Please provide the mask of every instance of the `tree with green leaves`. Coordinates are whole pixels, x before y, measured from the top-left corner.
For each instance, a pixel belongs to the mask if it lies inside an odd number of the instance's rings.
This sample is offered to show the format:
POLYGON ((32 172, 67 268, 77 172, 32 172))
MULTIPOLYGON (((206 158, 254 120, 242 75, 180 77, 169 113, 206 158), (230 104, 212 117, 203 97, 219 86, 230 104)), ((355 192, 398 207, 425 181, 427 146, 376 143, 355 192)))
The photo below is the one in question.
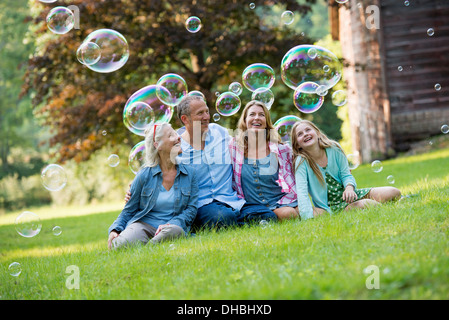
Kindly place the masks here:
MULTIPOLYGON (((33 24, 30 28, 32 40, 36 43, 36 52, 29 60, 22 94, 32 93, 35 112, 54 132, 49 144, 56 148, 59 161, 74 159, 79 162, 88 159, 92 153, 106 145, 126 143, 131 146, 142 139, 127 130, 122 121, 123 108, 128 98, 139 89, 155 82, 165 73, 177 73, 187 81, 189 91, 198 90, 204 93, 210 107, 214 107, 216 91, 221 91, 234 81, 241 81, 241 74, 245 67, 252 63, 261 62, 271 65, 276 72, 277 83, 281 83, 279 67, 283 56, 293 46, 314 42, 306 35, 282 24, 266 26, 263 19, 277 2, 268 0, 253 1, 257 8, 251 10, 249 3, 240 1, 196 0, 189 2, 178 0, 163 1, 145 0, 140 1, 122 0, 99 1, 95 0, 75 0, 71 1, 58 1, 57 5, 76 5, 80 10, 80 29, 74 29, 63 35, 51 34, 45 23, 45 17, 54 4, 32 3, 33 24), (100 28, 114 29, 124 35, 129 44, 130 56, 126 64, 120 69, 112 73, 96 73, 79 63, 76 58, 76 50, 89 33, 100 28), (189 33, 185 27, 185 20, 192 15, 200 18, 203 26, 198 33, 189 33), (106 129, 106 137, 100 133, 106 129)), ((286 0, 281 4, 299 16, 308 14, 316 0, 297 1, 286 0)), ((275 92, 277 100, 291 95, 291 89, 283 88, 275 92)), ((291 102, 287 105, 278 105, 275 112, 292 110, 291 102)), ((250 100, 250 91, 241 96, 243 104, 250 100)), ((235 124, 236 119, 226 119, 235 124)))
POLYGON ((23 40, 28 29, 28 25, 25 21, 28 15, 27 0, 5 0, 0 3, 0 21, 2 22, 0 28, 0 159, 1 167, 0 180, 3 176, 14 173, 16 170, 11 160, 11 151, 15 146, 26 147, 31 147, 37 142, 32 138, 37 128, 33 121, 33 117, 30 99, 26 96, 20 99, 19 96, 21 90, 22 80, 25 70, 24 65, 30 54, 32 53, 33 45, 23 40))

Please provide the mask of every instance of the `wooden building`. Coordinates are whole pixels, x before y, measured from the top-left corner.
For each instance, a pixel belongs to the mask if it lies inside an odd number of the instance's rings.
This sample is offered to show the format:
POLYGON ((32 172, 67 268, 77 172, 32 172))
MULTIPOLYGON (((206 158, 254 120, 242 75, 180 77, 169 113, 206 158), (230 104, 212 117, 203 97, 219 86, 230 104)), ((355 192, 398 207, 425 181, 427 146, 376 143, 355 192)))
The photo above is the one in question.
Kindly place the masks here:
POLYGON ((333 0, 329 0, 329 15, 333 39, 340 41, 345 62, 344 77, 348 87, 348 106, 352 135, 353 152, 358 152, 364 162, 385 158, 409 149, 411 143, 441 133, 441 126, 449 123, 449 0, 350 0, 344 4, 338 4, 333 0))

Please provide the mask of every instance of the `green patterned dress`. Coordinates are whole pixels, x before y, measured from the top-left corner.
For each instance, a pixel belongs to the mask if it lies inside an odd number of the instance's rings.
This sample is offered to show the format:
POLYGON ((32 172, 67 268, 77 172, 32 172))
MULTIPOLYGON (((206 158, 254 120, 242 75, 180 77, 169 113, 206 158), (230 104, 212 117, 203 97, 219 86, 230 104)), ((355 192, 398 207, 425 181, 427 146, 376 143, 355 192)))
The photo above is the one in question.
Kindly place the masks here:
MULTIPOLYGON (((325 179, 327 184, 328 204, 332 211, 333 212, 337 212, 341 210, 345 209, 348 203, 342 199, 343 193, 345 189, 343 185, 334 179, 330 174, 326 172, 325 179)), ((363 188, 361 189, 356 189, 354 190, 357 195, 357 200, 361 199, 367 195, 372 188, 363 188)))

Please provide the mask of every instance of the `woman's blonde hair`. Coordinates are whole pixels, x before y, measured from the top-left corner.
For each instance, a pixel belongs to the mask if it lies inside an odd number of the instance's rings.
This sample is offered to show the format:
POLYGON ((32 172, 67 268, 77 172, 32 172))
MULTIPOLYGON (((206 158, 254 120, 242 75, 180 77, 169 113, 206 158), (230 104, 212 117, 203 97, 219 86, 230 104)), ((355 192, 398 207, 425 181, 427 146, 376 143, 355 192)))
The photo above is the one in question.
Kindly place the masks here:
POLYGON ((291 139, 293 156, 292 163, 294 167, 294 173, 301 163, 306 160, 309 165, 322 184, 325 182, 324 178, 319 168, 317 163, 313 160, 306 150, 302 149, 299 145, 296 138, 296 131, 297 127, 301 124, 305 124, 309 125, 316 131, 318 139, 319 147, 323 149, 331 147, 336 147, 340 149, 344 153, 340 145, 334 140, 328 138, 315 124, 310 121, 306 120, 300 120, 295 123, 292 128, 291 135, 291 139), (296 161, 298 157, 302 157, 301 161, 295 166, 296 161))
POLYGON ((266 122, 265 137, 267 142, 271 141, 282 144, 282 140, 277 131, 274 127, 272 122, 270 113, 268 109, 265 104, 261 102, 256 100, 252 100, 246 104, 239 119, 237 126, 238 132, 236 136, 236 141, 239 146, 244 149, 244 154, 247 155, 248 149, 248 138, 246 120, 249 108, 253 106, 259 106, 263 108, 265 116, 266 122))
POLYGON ((156 141, 160 147, 162 136, 163 138, 164 128, 167 126, 171 127, 170 123, 163 123, 157 123, 149 125, 145 130, 145 153, 144 162, 142 167, 154 167, 160 163, 160 160, 157 148, 153 145, 156 141))

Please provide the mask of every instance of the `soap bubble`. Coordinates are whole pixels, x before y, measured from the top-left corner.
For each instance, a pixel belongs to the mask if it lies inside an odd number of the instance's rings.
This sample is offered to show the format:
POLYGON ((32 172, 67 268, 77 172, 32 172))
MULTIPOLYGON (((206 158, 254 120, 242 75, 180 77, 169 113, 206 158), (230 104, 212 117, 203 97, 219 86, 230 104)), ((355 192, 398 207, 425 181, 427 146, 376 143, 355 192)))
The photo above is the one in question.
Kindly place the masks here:
POLYGON ((319 85, 324 85, 327 90, 334 86, 341 79, 342 69, 341 64, 336 56, 328 50, 319 46, 311 45, 300 45, 290 49, 284 56, 281 63, 281 77, 284 83, 289 87, 294 90, 301 84, 305 82, 313 82, 319 85), (330 68, 327 72, 323 69, 326 64, 330 68))
MULTIPOLYGON (((125 122, 126 113, 129 106, 137 102, 142 102, 146 104, 151 107, 154 117, 154 122, 158 123, 163 122, 168 122, 172 119, 173 113, 173 107, 166 104, 161 101, 158 97, 164 97, 164 100, 168 100, 170 97, 170 92, 166 88, 156 85, 149 85, 139 90, 132 95, 128 100, 125 106, 123 116, 125 125, 127 125, 127 122, 125 122)), ((140 136, 144 136, 144 130, 133 130, 129 128, 132 132, 140 136)))
POLYGON ((89 34, 82 43, 95 43, 100 49, 100 59, 96 62, 92 64, 85 64, 88 68, 96 72, 103 73, 109 73, 117 70, 124 66, 129 57, 129 51, 128 44, 124 36, 115 30, 107 29, 99 29, 89 34))
POLYGON ((100 60, 101 56, 101 50, 99 46, 95 43, 91 42, 83 42, 80 46, 77 51, 77 58, 80 63, 87 65, 91 65, 96 63, 100 60))
POLYGON ((10 264, 8 268, 9 273, 11 276, 18 277, 22 271, 22 269, 21 264, 17 262, 14 262, 10 264))
POLYGON ((168 97, 166 94, 166 90, 162 90, 159 86, 156 92, 159 99, 164 103, 170 106, 176 106, 182 99, 182 98, 186 96, 188 92, 187 85, 186 81, 178 74, 169 73, 164 75, 158 80, 156 84, 168 90, 170 94, 168 97))
POLYGON ((327 95, 328 91, 324 85, 319 85, 321 86, 318 86, 316 90, 316 94, 318 94, 320 96, 325 97, 323 96, 327 95))
POLYGON ((398 71, 402 72, 403 71, 403 67, 402 66, 398 66, 398 71))
POLYGON ((115 167, 119 165, 120 161, 119 156, 115 154, 111 154, 108 158, 107 162, 110 167, 115 167))
POLYGON ((275 81, 275 74, 273 69, 269 66, 263 63, 256 63, 250 65, 246 67, 242 74, 242 81, 244 86, 249 90, 253 92, 257 89, 262 87, 267 88, 271 88, 275 81))
POLYGON ((371 165, 373 172, 378 173, 382 171, 383 170, 383 166, 381 161, 377 160, 374 160, 371 164, 371 165))
POLYGON ((67 182, 67 177, 64 168, 56 164, 50 164, 44 168, 41 174, 42 183, 45 188, 50 191, 57 191, 62 190, 65 186, 67 182))
POLYGON ((145 130, 149 124, 155 120, 155 116, 153 110, 150 105, 144 102, 140 101, 136 101, 126 105, 123 114, 123 121, 126 127, 133 133, 141 136, 145 136, 145 130))
POLYGON ((192 16, 188 18, 185 23, 186 28, 190 33, 194 33, 198 32, 201 28, 202 26, 201 21, 198 17, 194 16, 192 16))
POLYGON ((75 21, 75 17, 72 11, 65 7, 59 6, 54 8, 50 11, 46 17, 47 26, 53 33, 58 34, 63 34, 67 33, 74 27, 75 21))
POLYGON ((447 124, 443 124, 445 125, 442 125, 441 130, 443 134, 445 134, 449 133, 449 126, 447 124))
POLYGON ((427 33, 429 36, 433 36, 434 34, 434 29, 433 28, 429 28, 427 31, 427 33))
POLYGON ((269 226, 269 222, 265 220, 261 220, 259 223, 262 228, 263 229, 267 228, 269 226))
POLYGON ((296 108, 300 111, 304 113, 312 113, 318 110, 322 105, 324 101, 324 97, 320 96, 315 93, 318 86, 316 83, 310 82, 304 82, 297 87, 293 95, 293 101, 296 108))
POLYGON ((53 3, 57 1, 58 0, 39 0, 40 2, 45 3, 53 3))
POLYGON ((410 2, 407 0, 405 2, 404 0, 404 5, 407 6, 409 6, 410 2))
POLYGON ((333 104, 337 106, 341 106, 347 103, 347 96, 346 91, 342 90, 337 90, 339 91, 335 91, 332 95, 332 100, 333 104))
POLYGON ((243 90, 242 85, 238 82, 234 82, 229 85, 229 91, 230 91, 239 96, 242 92, 243 90))
POLYGON ((204 101, 206 101, 206 99, 203 93, 199 91, 195 90, 191 91, 186 95, 191 96, 198 96, 202 98, 203 98, 204 101))
POLYGON ((136 175, 144 163, 145 151, 145 141, 141 141, 134 146, 130 152, 128 160, 128 165, 132 172, 136 175))
POLYGON ((235 94, 231 92, 224 92, 217 98, 216 103, 216 109, 219 114, 225 116, 229 116, 233 115, 238 112, 241 106, 241 101, 239 97, 235 94))
POLYGON ((441 86, 438 82, 437 85, 436 83, 434 87, 436 91, 440 91, 441 90, 441 86))
POLYGON ((42 226, 40 218, 37 214, 29 211, 25 211, 16 217, 15 222, 15 228, 19 235, 29 238, 36 236, 41 230, 42 226))
POLYGON ((284 24, 289 25, 294 21, 294 13, 291 11, 287 10, 283 12, 281 16, 281 20, 284 24))
POLYGON ((355 154, 348 154, 347 156, 349 168, 351 170, 355 170, 360 165, 359 160, 358 154, 357 153, 355 154))
POLYGON ((290 140, 291 131, 293 126, 296 122, 301 120, 302 119, 298 117, 293 115, 287 115, 277 120, 274 124, 275 129, 277 130, 280 136, 283 143, 291 144, 290 140))
POLYGON ((220 114, 216 113, 213 115, 213 119, 216 123, 217 122, 219 121, 221 117, 220 118, 220 114))
POLYGON ((346 3, 348 0, 335 0, 337 3, 342 4, 346 3))
POLYGON ((395 179, 393 175, 389 175, 388 177, 387 175, 387 180, 390 184, 394 184, 395 183, 395 179))
POLYGON ((52 232, 54 236, 59 236, 62 232, 62 228, 59 226, 55 226, 54 228, 53 226, 52 232))
POLYGON ((268 110, 270 110, 272 105, 274 101, 274 95, 272 91, 270 89, 266 88, 258 88, 253 92, 252 96, 252 100, 256 100, 261 102, 264 103, 268 110))
POLYGON ((249 7, 251 8, 249 9, 255 9, 256 5, 254 3, 250 3, 249 7))

